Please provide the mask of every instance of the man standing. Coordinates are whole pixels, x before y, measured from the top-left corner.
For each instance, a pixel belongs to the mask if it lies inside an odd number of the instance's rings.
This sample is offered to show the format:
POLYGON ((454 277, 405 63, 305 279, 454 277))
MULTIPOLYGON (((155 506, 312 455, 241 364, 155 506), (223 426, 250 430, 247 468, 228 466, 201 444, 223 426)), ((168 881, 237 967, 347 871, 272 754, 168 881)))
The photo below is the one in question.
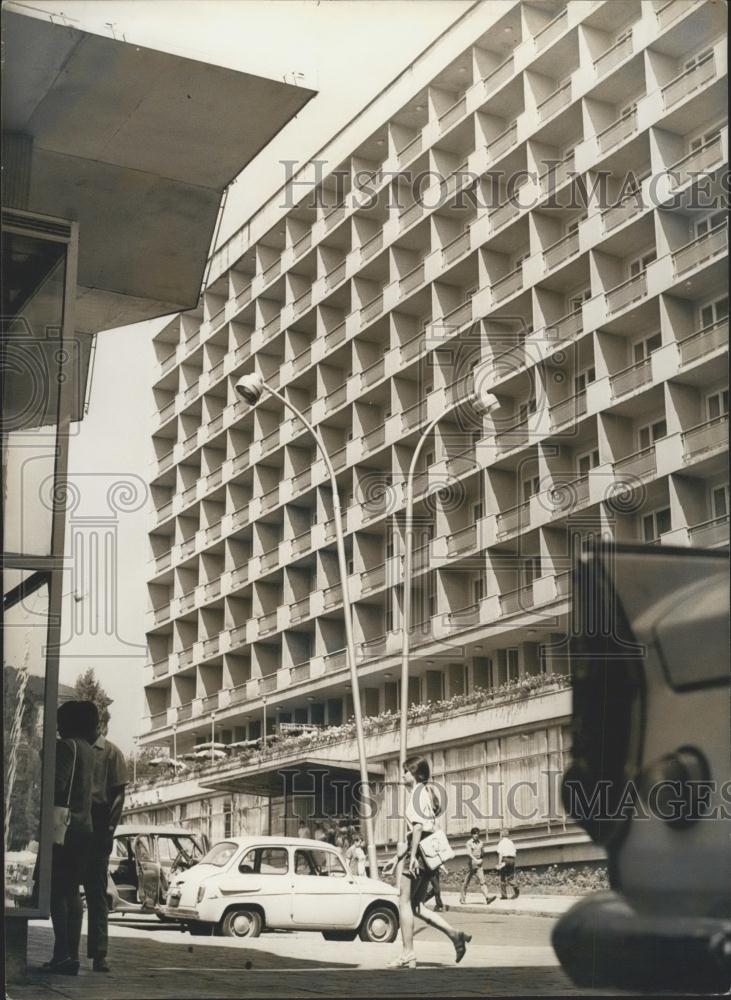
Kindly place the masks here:
POLYGON ((471 831, 470 839, 466 842, 467 858, 467 866, 461 890, 460 899, 461 904, 466 903, 466 892, 473 878, 477 876, 486 904, 492 903, 497 897, 488 895, 485 877, 482 866, 483 844, 479 836, 479 829, 475 826, 471 831))
POLYGON ((518 898, 519 890, 515 882, 515 871, 517 850, 515 845, 509 837, 509 830, 503 829, 501 833, 501 838, 497 846, 498 860, 497 868, 500 874, 501 898, 508 899, 507 886, 511 887, 513 891, 513 898, 518 898))
POLYGON ((120 820, 124 804, 124 795, 127 778, 126 762, 120 749, 101 733, 98 710, 93 702, 82 702, 83 709, 88 715, 90 726, 97 735, 93 744, 94 764, 91 813, 93 833, 83 881, 88 913, 87 944, 87 956, 92 959, 94 972, 110 972, 107 962, 108 938, 108 912, 107 889, 109 860, 112 849, 114 832, 120 820))
POLYGON ((352 845, 347 849, 345 856, 350 868, 351 875, 360 877, 366 875, 366 855, 363 849, 363 841, 360 834, 356 834, 353 839, 352 845))

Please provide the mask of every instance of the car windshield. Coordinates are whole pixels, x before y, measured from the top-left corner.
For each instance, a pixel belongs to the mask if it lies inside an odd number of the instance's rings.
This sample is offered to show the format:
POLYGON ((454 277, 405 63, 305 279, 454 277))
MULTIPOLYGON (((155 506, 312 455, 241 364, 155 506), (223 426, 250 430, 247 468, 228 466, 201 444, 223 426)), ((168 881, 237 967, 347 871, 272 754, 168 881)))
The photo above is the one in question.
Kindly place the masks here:
POLYGON ((200 860, 199 864, 206 864, 221 867, 225 865, 231 858, 238 848, 237 844, 230 842, 222 842, 213 846, 209 852, 200 860))

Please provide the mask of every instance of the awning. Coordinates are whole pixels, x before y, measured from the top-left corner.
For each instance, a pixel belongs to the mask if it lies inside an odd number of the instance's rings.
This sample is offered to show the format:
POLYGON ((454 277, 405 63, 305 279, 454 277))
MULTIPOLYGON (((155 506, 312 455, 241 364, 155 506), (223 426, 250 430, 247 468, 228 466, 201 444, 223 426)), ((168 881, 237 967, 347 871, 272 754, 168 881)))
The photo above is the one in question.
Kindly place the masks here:
POLYGON ((3 11, 4 47, 2 114, 4 146, 3 205, 80 223, 77 329, 91 333, 196 306, 223 190, 315 94, 313 90, 142 47, 51 22, 46 16, 3 11))
MULTIPOLYGON (((273 760, 246 766, 234 771, 227 769, 225 774, 205 776, 200 779, 201 786, 206 788, 240 792, 266 796, 281 796, 294 778, 300 791, 311 779, 322 781, 324 773, 326 782, 357 782, 360 778, 360 771, 357 762, 334 761, 317 755, 307 755, 295 761, 273 760)), ((385 772, 382 764, 368 762, 369 778, 383 779, 385 772)))

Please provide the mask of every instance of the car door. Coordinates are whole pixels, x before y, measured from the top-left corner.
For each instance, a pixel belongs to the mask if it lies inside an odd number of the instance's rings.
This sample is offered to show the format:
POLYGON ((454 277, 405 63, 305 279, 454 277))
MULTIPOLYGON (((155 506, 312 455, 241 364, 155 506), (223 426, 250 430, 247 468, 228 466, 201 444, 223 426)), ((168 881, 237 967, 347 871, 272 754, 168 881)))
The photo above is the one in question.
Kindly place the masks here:
POLYGON ((161 878, 160 865, 153 853, 154 838, 139 836, 134 839, 133 847, 138 883, 137 893, 139 901, 144 907, 152 909, 157 907, 160 896, 161 878))
POLYGON ((289 852, 285 846, 262 845, 247 848, 236 863, 218 880, 217 887, 221 895, 234 902, 244 904, 249 900, 263 906, 267 926, 276 929, 291 928, 291 878, 289 868, 289 852))
POLYGON ((361 900, 359 885, 346 869, 342 859, 334 849, 295 848, 292 872, 292 921, 294 926, 324 929, 331 928, 355 928, 360 920, 361 900))

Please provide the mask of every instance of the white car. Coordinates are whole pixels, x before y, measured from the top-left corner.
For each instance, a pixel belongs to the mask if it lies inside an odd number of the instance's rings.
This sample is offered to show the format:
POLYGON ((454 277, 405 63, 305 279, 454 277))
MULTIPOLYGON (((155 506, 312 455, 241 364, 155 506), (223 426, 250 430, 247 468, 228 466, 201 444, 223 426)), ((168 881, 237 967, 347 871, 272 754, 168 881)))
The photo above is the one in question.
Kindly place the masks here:
POLYGON ((185 924, 192 934, 219 934, 237 938, 257 937, 263 929, 319 930, 327 940, 354 940, 358 934, 364 942, 391 943, 397 935, 399 924, 396 888, 380 880, 350 875, 340 850, 320 841, 287 837, 260 836, 229 838, 216 844, 195 866, 177 876, 170 886, 163 914, 185 924))

